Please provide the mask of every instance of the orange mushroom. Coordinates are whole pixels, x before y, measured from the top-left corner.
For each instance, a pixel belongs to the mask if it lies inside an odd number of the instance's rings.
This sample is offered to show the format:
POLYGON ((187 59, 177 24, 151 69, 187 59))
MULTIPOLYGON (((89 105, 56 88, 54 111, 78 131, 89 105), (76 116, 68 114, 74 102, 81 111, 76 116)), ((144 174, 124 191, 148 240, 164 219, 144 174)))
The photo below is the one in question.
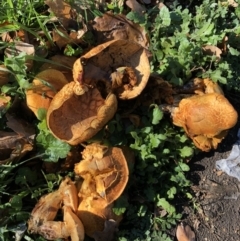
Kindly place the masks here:
POLYGON ((128 181, 129 172, 126 157, 131 157, 125 148, 109 147, 94 143, 89 145, 88 145, 82 153, 84 160, 75 165, 75 173, 84 179, 81 188, 79 192, 80 202, 78 209, 78 217, 82 220, 87 236, 94 237, 98 232, 103 232, 104 228, 105 222, 111 219, 116 221, 117 226, 123 217, 115 215, 112 209, 114 201, 122 194, 128 181))
POLYGON ((47 120, 48 126, 53 135, 57 138, 67 142, 72 145, 76 145, 87 140, 95 135, 98 131, 102 129, 105 124, 112 118, 115 113, 117 109, 117 102, 116 98, 114 94, 110 93, 104 98, 104 92, 103 94, 96 88, 82 89, 78 82, 71 82, 63 87, 62 90, 57 93, 53 99, 47 113, 47 120))
POLYGON ((173 123, 178 126, 183 127, 186 133, 193 141, 196 146, 200 149, 204 151, 209 151, 213 148, 216 150, 217 146, 226 135, 228 129, 232 128, 237 122, 238 115, 234 108, 229 102, 222 94, 216 93, 207 93, 209 94, 197 95, 187 98, 181 100, 178 107, 173 108, 172 115, 173 119, 173 123))
POLYGON ((109 85, 113 87, 115 92, 120 99, 130 99, 134 98, 140 94, 147 84, 150 73, 150 66, 146 50, 142 46, 135 42, 120 39, 118 40, 114 40, 98 45, 82 56, 74 63, 73 72, 74 80, 77 80, 82 75, 85 83, 94 86, 97 80, 103 79, 108 83, 105 85, 109 85))
POLYGON ((68 82, 65 77, 60 71, 53 69, 48 69, 43 71, 36 75, 35 79, 33 81, 31 88, 29 88, 26 92, 26 101, 28 106, 34 113, 37 117, 38 111, 41 108, 48 109, 51 102, 56 93, 66 84, 68 83, 68 82))
POLYGON ((93 181, 95 189, 90 191, 92 192, 96 191, 96 195, 106 200, 108 205, 109 204, 116 200, 122 193, 125 188, 128 181, 128 177, 129 173, 126 158, 124 152, 121 148, 113 147, 107 147, 94 143, 86 147, 82 154, 84 159, 80 163, 76 164, 74 170, 77 175, 81 176, 85 179, 88 184, 84 190, 85 185, 83 181, 82 189, 80 191, 81 195, 85 195, 86 191, 90 187, 89 183, 93 181))
POLYGON ((62 182, 58 190, 55 191, 42 197, 36 205, 31 214, 31 216, 28 222, 28 230, 32 233, 38 233, 48 240, 55 240, 59 238, 62 238, 66 239, 70 236, 72 241, 84 241, 84 228, 82 223, 79 219, 75 213, 78 205, 77 194, 77 190, 74 183, 67 177, 62 182), (60 208, 62 208, 64 213, 63 222, 55 220, 57 213, 60 208))

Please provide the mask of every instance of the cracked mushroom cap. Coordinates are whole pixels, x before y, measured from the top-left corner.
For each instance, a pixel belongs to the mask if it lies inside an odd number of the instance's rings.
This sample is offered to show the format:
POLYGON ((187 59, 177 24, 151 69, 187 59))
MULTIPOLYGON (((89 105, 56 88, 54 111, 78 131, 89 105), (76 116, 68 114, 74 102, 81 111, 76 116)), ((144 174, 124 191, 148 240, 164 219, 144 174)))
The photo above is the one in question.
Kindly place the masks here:
POLYGON ((234 108, 229 102, 222 94, 216 93, 208 93, 210 94, 198 95, 194 96, 181 100, 178 107, 173 110, 172 115, 173 119, 173 123, 178 126, 183 127, 188 136, 193 139, 194 142, 197 147, 204 151, 208 151, 212 148, 216 148, 218 143, 225 137, 227 133, 226 130, 230 129, 235 125, 237 121, 238 115, 234 108))
POLYGON ((28 106, 34 113, 37 117, 38 110, 41 108, 48 109, 51 102, 56 93, 66 84, 68 83, 67 79, 65 77, 60 71, 53 69, 47 69, 38 73, 32 83, 32 87, 27 90, 26 93, 26 101, 28 106))
POLYGON ((146 51, 142 46, 135 42, 131 42, 126 40, 112 40, 97 46, 81 57, 74 63, 73 72, 73 77, 76 82, 83 73, 83 78, 86 84, 90 84, 94 85, 95 81, 99 79, 106 79, 110 84, 119 98, 122 99, 130 99, 134 98, 140 94, 147 84, 150 73, 150 66, 146 51))
POLYGON ((109 94, 103 93, 103 94, 96 88, 90 88, 82 94, 76 94, 76 89, 80 86, 75 82, 71 82, 64 86, 54 97, 49 107, 47 114, 47 123, 50 130, 55 137, 62 140, 67 142, 72 145, 76 145, 89 139, 94 136, 97 132, 101 130, 106 123, 113 117, 117 109, 117 100, 115 95, 110 93, 109 94))
POLYGON ((80 163, 76 164, 74 170, 76 174, 83 177, 84 179, 81 191, 83 196, 87 192, 83 189, 85 185, 84 182, 90 183, 95 182, 95 191, 97 195, 107 201, 108 205, 114 201, 121 195, 125 188, 128 181, 129 176, 129 172, 128 165, 126 159, 126 150, 116 147, 108 147, 100 145, 94 143, 87 146, 82 154, 84 159, 80 163), (90 181, 89 176, 91 179, 90 181))

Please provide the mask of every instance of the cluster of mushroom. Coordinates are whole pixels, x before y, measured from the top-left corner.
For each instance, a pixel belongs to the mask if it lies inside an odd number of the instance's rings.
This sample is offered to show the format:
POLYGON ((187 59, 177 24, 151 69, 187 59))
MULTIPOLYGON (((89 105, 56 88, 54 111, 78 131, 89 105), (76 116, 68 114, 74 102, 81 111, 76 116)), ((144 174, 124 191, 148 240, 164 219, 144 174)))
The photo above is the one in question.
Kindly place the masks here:
POLYGON ((108 147, 93 143, 87 146, 82 153, 83 160, 75 165, 75 174, 83 179, 75 183, 68 177, 63 180, 58 190, 54 192, 42 197, 37 204, 32 212, 31 217, 28 223, 29 231, 40 234, 45 238, 49 240, 54 240, 60 238, 66 238, 71 237, 72 241, 83 241, 85 233, 96 240, 101 240, 106 235, 113 235, 115 230, 122 218, 114 213, 112 209, 114 201, 121 195, 127 184, 129 175, 127 161, 133 158, 132 154, 126 148, 108 147), (63 222, 55 220, 59 208, 63 208, 63 222), (109 222, 112 223, 112 230, 105 233, 105 227, 109 222))
POLYGON ((81 143, 92 137, 113 117, 117 110, 117 98, 124 99, 130 99, 139 95, 146 85, 150 74, 150 67, 146 51, 142 46, 136 43, 125 40, 113 40, 95 47, 74 62, 73 69, 73 81, 68 83, 63 75, 56 72, 54 78, 48 78, 48 80, 53 79, 51 82, 51 88, 45 84, 40 85, 41 78, 46 81, 45 72, 41 72, 34 81, 34 87, 27 92, 27 104, 37 115, 37 110, 40 107, 47 109, 47 121, 49 129, 55 137, 74 145, 81 143), (46 100, 46 97, 50 97, 48 102, 44 105, 39 104, 36 100, 36 94, 41 102, 46 100), (52 87, 56 89, 54 95, 52 87), (60 79, 57 83, 54 79, 60 79))
MULTIPOLYGON (((104 127, 117 111, 118 99, 132 99, 139 95, 147 84, 150 74, 150 67, 146 51, 140 44, 124 40, 112 40, 94 48, 78 59, 73 59, 73 79, 67 80, 69 75, 68 70, 65 75, 52 67, 39 73, 33 83, 33 87, 26 92, 28 107, 38 116, 38 108, 45 108, 47 112, 47 123, 50 130, 55 137, 72 145, 76 145, 88 140, 104 127)), ((128 169, 127 162, 132 158, 127 153, 125 148, 108 147, 97 144, 87 145, 82 154, 83 160, 75 166, 75 174, 83 179, 75 184, 68 177, 63 181, 58 190, 41 198, 32 212, 29 222, 29 230, 40 234, 50 241, 59 238, 66 238, 70 236, 72 241, 83 240, 85 233, 99 241, 106 234, 105 230, 110 224, 113 229, 119 224, 121 217, 114 214, 112 210, 114 201, 121 195, 128 181, 128 169), (62 207, 64 214, 63 222, 55 221, 57 211, 62 207)), ((227 130, 235 125, 237 120, 237 113, 225 97, 220 87, 208 79, 196 79, 194 84, 195 94, 180 101, 177 107, 170 106, 174 125, 182 127, 197 147, 204 151, 208 151, 216 147, 227 134, 227 130)))
MULTIPOLYGON (((50 130, 55 137, 73 145, 86 141, 95 135, 113 116, 117 110, 117 98, 124 99, 130 99, 139 95, 147 83, 150 73, 150 67, 145 49, 138 44, 124 40, 113 40, 98 46, 74 62, 73 67, 73 81, 68 82, 62 73, 52 67, 39 73, 33 83, 33 87, 26 92, 28 106, 37 116, 39 108, 45 108, 47 112, 47 123, 50 130)), ((111 224, 112 233, 119 223, 122 217, 114 214, 112 209, 114 201, 121 195, 128 181, 128 167, 127 162, 133 158, 124 147, 108 147, 97 144, 89 144, 82 153, 83 160, 75 166, 75 174, 83 179, 82 183, 73 183, 68 177, 63 181, 58 190, 41 198, 35 207, 28 223, 30 232, 38 233, 49 240, 71 237, 72 241, 83 240, 85 234, 98 240, 107 235, 104 230, 111 224), (63 223, 55 220, 59 208, 63 208, 63 223)))

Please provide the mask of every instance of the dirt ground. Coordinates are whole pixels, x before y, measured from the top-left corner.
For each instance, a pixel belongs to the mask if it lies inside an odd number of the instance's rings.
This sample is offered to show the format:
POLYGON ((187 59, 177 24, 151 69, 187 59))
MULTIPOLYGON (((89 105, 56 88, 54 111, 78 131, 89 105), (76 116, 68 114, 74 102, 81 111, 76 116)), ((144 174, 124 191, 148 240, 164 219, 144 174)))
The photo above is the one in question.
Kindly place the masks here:
MULTIPOLYGON (((240 183, 237 178, 228 176, 227 174, 217 170, 215 166, 217 160, 227 158, 232 148, 232 145, 237 141, 237 132, 240 127, 240 119, 237 124, 234 128, 230 130, 228 135, 223 142, 219 145, 218 149, 209 153, 198 153, 189 163, 191 170, 189 174, 189 178, 193 183, 192 189, 196 200, 195 201, 196 208, 190 208, 189 206, 183 205, 183 213, 185 218, 183 221, 191 226, 196 235, 196 241, 240 241, 240 183)), ((240 116, 240 101, 238 96, 234 94, 227 95, 227 97, 234 106, 240 116)))

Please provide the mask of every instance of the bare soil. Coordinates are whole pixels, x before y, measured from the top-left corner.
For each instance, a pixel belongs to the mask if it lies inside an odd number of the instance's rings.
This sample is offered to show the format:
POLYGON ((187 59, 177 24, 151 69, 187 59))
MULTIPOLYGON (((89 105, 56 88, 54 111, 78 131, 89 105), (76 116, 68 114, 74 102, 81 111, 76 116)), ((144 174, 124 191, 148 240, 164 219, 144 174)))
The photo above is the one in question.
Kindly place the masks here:
MULTIPOLYGON (((240 127, 240 121, 239 119, 236 126, 230 130, 228 135, 223 142, 219 145, 218 149, 209 153, 200 153, 194 156, 190 163, 189 163, 191 170, 188 177, 193 183, 192 189, 195 197, 195 209, 187 205, 182 205, 184 217, 185 217, 183 221, 191 226, 196 235, 196 241, 240 241, 240 182, 236 178, 228 176, 227 174, 217 170, 215 166, 217 160, 227 158, 232 148, 232 145, 237 141, 237 132, 240 127)), ((226 96, 230 101, 238 112, 240 114, 240 101, 237 94, 229 93, 226 96)))

